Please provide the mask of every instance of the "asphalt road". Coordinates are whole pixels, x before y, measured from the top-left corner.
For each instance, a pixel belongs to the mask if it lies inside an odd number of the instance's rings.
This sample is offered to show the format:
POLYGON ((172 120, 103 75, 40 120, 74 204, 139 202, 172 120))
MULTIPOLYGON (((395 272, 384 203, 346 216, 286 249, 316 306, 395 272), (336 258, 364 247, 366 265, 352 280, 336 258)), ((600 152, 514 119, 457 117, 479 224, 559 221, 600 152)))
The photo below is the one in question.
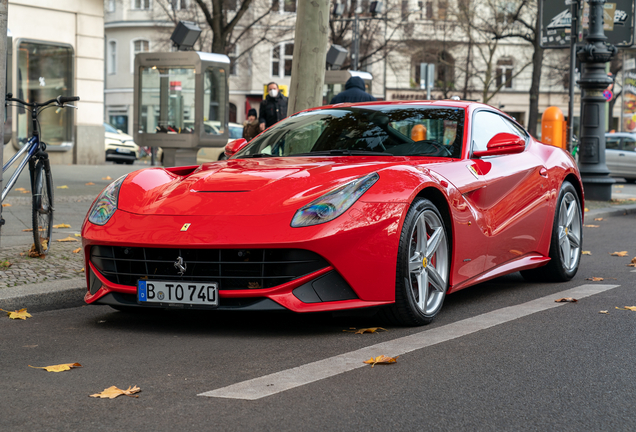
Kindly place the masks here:
MULTIPOLYGON (((387 327, 373 317, 258 313, 170 312, 131 314, 116 311, 103 305, 38 313, 24 322, 0 317, 0 427, 21 430, 143 430, 172 431, 176 429, 209 430, 392 430, 487 431, 498 430, 621 431, 634 430, 636 422, 636 343, 636 312, 614 308, 636 305, 633 267, 626 266, 636 254, 636 214, 585 222, 599 226, 584 228, 584 248, 592 254, 583 256, 579 272, 571 282, 559 284, 526 283, 518 273, 490 281, 449 296, 437 321, 420 329, 387 327), (407 352, 392 365, 357 368, 255 400, 196 396, 206 392, 294 368, 383 342, 397 343, 407 335, 422 340, 452 328, 463 328, 468 334, 407 352), (578 301, 515 318, 511 312, 545 296, 551 304, 563 291, 585 285, 617 285, 578 301), (87 397, 113 385, 123 388, 136 385, 142 390, 138 398, 97 399, 87 397), (27 367, 79 362, 84 367, 57 374, 27 367), (480 330, 470 327, 488 312, 503 319, 501 324, 480 330), (342 330, 383 325, 387 332, 359 335, 342 330), (626 257, 610 256, 614 251, 629 251, 626 257), (605 280, 596 282, 585 280, 594 276, 605 280)), ((273 376, 271 386, 281 384, 273 376)))

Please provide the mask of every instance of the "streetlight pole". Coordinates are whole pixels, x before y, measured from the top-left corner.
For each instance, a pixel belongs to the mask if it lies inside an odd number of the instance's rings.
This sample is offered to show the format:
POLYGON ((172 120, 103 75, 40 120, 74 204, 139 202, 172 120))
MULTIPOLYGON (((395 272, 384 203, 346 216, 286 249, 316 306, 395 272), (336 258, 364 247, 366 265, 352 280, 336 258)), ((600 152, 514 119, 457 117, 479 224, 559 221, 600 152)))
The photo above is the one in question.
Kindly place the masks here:
POLYGON ((611 197, 611 186, 616 181, 609 177, 609 171, 606 165, 605 152, 606 145, 605 138, 605 99, 602 93, 612 81, 606 72, 605 65, 616 52, 616 47, 605 44, 606 38, 603 27, 603 6, 607 0, 588 0, 589 6, 589 32, 586 38, 587 44, 579 50, 577 56, 582 65, 582 73, 581 78, 578 82, 582 91, 581 104, 581 131, 579 159, 578 163, 583 183, 586 198, 592 200, 610 201, 611 197))
POLYGON ((578 0, 572 0, 571 7, 571 19, 570 42, 570 70, 569 91, 568 114, 568 137, 567 141, 568 151, 572 151, 574 128, 574 87, 575 89, 574 75, 576 68, 576 48, 578 37, 578 23, 580 6, 578 0))

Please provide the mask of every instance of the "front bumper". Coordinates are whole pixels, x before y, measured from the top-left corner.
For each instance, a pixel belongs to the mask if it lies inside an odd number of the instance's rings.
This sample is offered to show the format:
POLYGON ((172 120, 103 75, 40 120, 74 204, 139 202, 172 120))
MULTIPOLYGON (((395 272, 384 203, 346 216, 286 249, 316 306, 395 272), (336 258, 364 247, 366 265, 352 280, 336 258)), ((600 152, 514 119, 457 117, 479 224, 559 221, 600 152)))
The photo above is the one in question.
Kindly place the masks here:
POLYGON ((85 297, 86 303, 136 305, 136 286, 117 284, 107 279, 91 261, 90 251, 93 245, 104 245, 153 248, 230 249, 256 248, 269 249, 294 248, 308 250, 325 258, 327 266, 318 270, 273 287, 246 289, 219 289, 219 309, 276 310, 281 307, 296 312, 318 312, 375 306, 392 303, 395 295, 395 270, 402 218, 407 205, 402 203, 368 203, 358 202, 346 213, 330 223, 305 228, 290 228, 290 215, 236 216, 150 216, 132 214, 119 210, 103 228, 85 221, 82 233, 84 254, 87 264, 87 292, 85 297), (191 224, 187 232, 179 231, 185 224, 191 224))

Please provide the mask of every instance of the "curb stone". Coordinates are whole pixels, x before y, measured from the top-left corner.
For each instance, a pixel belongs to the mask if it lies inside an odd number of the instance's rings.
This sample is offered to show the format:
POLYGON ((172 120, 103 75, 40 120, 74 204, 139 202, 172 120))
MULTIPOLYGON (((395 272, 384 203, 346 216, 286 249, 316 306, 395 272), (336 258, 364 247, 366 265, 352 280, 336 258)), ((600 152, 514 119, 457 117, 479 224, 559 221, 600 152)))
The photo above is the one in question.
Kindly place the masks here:
POLYGON ((27 308, 29 312, 37 312, 81 306, 85 304, 83 300, 86 290, 86 281, 84 277, 69 279, 24 285, 10 288, 4 288, 0 290, 0 308, 6 310, 11 311, 23 308, 27 308))

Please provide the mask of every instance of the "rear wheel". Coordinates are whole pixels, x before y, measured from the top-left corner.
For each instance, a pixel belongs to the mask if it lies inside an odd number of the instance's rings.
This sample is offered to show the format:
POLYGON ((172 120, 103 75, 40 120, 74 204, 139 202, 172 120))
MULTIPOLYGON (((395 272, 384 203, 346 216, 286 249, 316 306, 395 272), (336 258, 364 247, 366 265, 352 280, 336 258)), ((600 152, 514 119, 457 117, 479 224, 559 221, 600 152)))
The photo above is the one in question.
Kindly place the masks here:
POLYGON ((44 255, 49 251, 52 234, 53 216, 53 193, 52 178, 50 168, 44 160, 40 160, 35 165, 33 193, 32 218, 34 242, 35 248, 38 253, 44 255))
POLYGON ((448 289, 450 264, 450 247, 447 235, 447 230, 440 212, 431 201, 419 197, 413 203, 406 216, 400 240, 398 255, 396 277, 396 303, 384 311, 386 318, 393 322, 401 325, 414 326, 430 323, 441 309, 448 289))
POLYGON ((527 279, 533 281, 541 280, 545 281, 562 282, 571 280, 577 272, 580 261, 582 241, 582 214, 579 196, 571 183, 566 181, 562 186, 560 191, 554 218, 549 255, 551 259, 546 266, 535 269, 522 271, 521 274, 527 279))

